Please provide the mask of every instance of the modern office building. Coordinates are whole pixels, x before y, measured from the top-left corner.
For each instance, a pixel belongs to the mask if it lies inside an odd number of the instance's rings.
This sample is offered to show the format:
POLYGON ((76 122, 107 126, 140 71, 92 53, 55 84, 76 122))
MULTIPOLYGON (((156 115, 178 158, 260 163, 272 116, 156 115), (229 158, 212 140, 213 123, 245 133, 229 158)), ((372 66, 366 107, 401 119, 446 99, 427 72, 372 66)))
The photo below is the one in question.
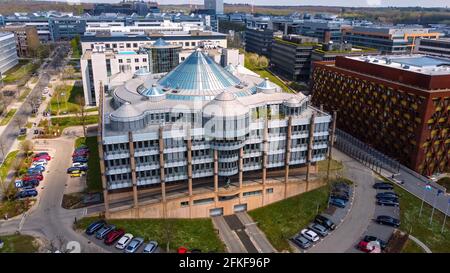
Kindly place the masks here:
POLYGON ((93 9, 88 9, 84 10, 91 15, 100 15, 106 13, 119 13, 123 14, 130 15, 136 14, 140 16, 144 16, 150 13, 160 13, 160 10, 158 6, 157 2, 132 1, 122 1, 124 2, 114 4, 104 3, 98 3, 94 5, 93 9))
POLYGON ((292 81, 301 81, 306 82, 309 80, 311 64, 311 55, 313 50, 319 46, 317 38, 295 35, 285 35, 281 38, 273 38, 272 50, 270 59, 271 67, 277 74, 292 81))
POLYGON ((450 38, 441 38, 439 39, 417 39, 416 46, 416 52, 418 53, 430 55, 443 57, 450 58, 450 38))
POLYGON ((430 29, 419 26, 355 26, 357 27, 348 28, 343 30, 343 40, 354 45, 378 49, 383 53, 392 54, 397 54, 414 53, 415 40, 419 38, 426 38, 435 39, 439 38, 440 33, 436 32, 431 32, 430 29))
POLYGON ((168 43, 161 38, 160 38, 153 43, 153 44, 142 47, 148 52, 149 67, 148 68, 150 73, 157 74, 162 73, 166 73, 174 69, 179 63, 180 57, 179 55, 182 49, 182 45, 178 44, 172 44, 168 43))
POLYGON ((14 34, 15 33, 7 32, 0 32, 0 72, 3 78, 3 74, 13 67, 18 64, 18 58, 16 48, 16 40, 14 34))
POLYGON ((337 56, 361 56, 380 55, 380 51, 376 49, 354 46, 349 43, 329 43, 327 44, 322 44, 320 47, 313 50, 311 56, 311 62, 322 61, 335 61, 337 56))
POLYGON ((224 12, 224 7, 223 0, 204 0, 204 8, 206 9, 210 9, 214 10, 216 14, 223 14, 224 12))
POLYGON ((317 38, 319 43, 329 43, 330 41, 335 42, 340 42, 342 37, 341 36, 341 28, 344 22, 339 21, 317 20, 305 20, 304 22, 300 23, 297 29, 298 33, 305 36, 313 37, 317 38))
POLYGON ((273 33, 272 29, 260 29, 246 28, 245 33, 245 49, 247 52, 251 52, 268 57, 270 57, 271 47, 272 47, 273 33))
POLYGON ((320 182, 310 183, 310 175, 316 171, 315 162, 325 159, 328 152, 330 116, 310 105, 309 98, 300 94, 284 93, 280 87, 260 77, 224 69, 199 49, 172 71, 160 78, 140 72, 132 79, 114 89, 101 103, 102 116, 99 137, 99 150, 107 218, 192 218, 231 214, 238 211, 251 210, 317 187, 320 182), (120 198, 131 198, 134 206, 120 209, 109 209, 109 203, 120 198), (156 188, 161 188, 161 195, 151 200, 141 196, 156 188), (166 189, 182 185, 175 194, 166 189), (301 172, 307 175, 300 178, 294 175, 301 172))
POLYGON ((14 33, 14 36, 16 41, 16 45, 17 55, 20 57, 31 57, 36 54, 37 48, 41 45, 38 34, 36 28, 32 26, 16 25, 9 25, 1 28, 1 31, 5 31, 14 33))
POLYGON ((97 48, 95 49, 90 49, 85 51, 80 59, 80 63, 85 101, 86 105, 98 105, 101 90, 108 90, 110 82, 117 74, 131 74, 131 75, 142 68, 148 70, 149 68, 149 55, 146 50, 132 51, 121 51, 115 52, 110 49, 97 48))
POLYGON ((151 44, 160 38, 162 38, 167 42, 171 44, 177 44, 182 45, 182 50, 195 49, 198 47, 206 45, 227 48, 227 36, 221 33, 206 31, 193 31, 185 32, 176 31, 172 32, 162 32, 151 35, 134 35, 130 36, 126 35, 100 35, 100 34, 89 36, 85 36, 81 37, 81 41, 82 53, 88 49, 100 48, 111 49, 115 51, 136 50, 145 45, 151 44))
POLYGON ((326 111, 338 110, 337 127, 343 130, 388 155, 399 160, 403 164, 420 173, 430 175, 436 172, 447 172, 450 166, 450 124, 449 120, 450 106, 450 59, 434 57, 423 55, 381 55, 365 57, 337 57, 334 64, 330 62, 315 63, 312 82, 312 100, 315 105, 322 105, 326 111))

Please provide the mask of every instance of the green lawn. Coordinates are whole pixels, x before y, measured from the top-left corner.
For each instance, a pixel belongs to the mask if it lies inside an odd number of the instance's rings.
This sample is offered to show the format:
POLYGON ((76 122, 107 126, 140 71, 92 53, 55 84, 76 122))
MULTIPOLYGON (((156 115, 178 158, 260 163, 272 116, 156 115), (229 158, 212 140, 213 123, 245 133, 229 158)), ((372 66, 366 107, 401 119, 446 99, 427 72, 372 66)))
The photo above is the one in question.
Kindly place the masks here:
POLYGON ((289 250, 288 240, 311 222, 316 215, 318 204, 319 206, 319 212, 326 208, 328 197, 328 187, 325 186, 284 200, 283 200, 255 210, 249 211, 249 215, 258 223, 258 227, 264 232, 270 242, 278 251, 289 250))
POLYGON ((28 80, 28 79, 31 75, 33 73, 39 68, 39 64, 37 62, 36 64, 32 63, 27 60, 23 61, 24 60, 20 60, 18 65, 17 65, 9 70, 5 75, 6 75, 3 81, 6 85, 7 84, 13 83, 19 80, 28 80))
POLYGON ((0 236, 0 238, 4 243, 4 245, 2 249, 0 249, 0 253, 33 253, 38 251, 38 246, 35 241, 35 238, 31 236, 27 235, 13 234, 15 235, 12 235, 0 236))
POLYGON ((70 113, 76 113, 79 107, 76 101, 76 96, 83 96, 83 90, 81 86, 69 85, 62 85, 55 87, 55 92, 51 99, 48 107, 53 115, 57 115, 61 114, 65 112, 70 113))
MULTIPOLYGON (((54 126, 58 125, 61 129, 66 127, 73 126, 78 126, 82 125, 82 123, 79 117, 73 116, 69 116, 67 117, 63 117, 51 118, 51 121, 54 126)), ((86 115, 86 125, 99 123, 98 122, 98 115, 86 115)))
POLYGON ((23 102, 27 96, 28 96, 31 91, 31 89, 29 88, 24 88, 24 89, 21 93, 18 100, 19 102, 23 102))
POLYGON ((87 145, 90 151, 90 155, 88 161, 88 165, 89 169, 88 169, 86 178, 87 180, 87 191, 90 192, 102 191, 102 184, 101 180, 100 171, 99 157, 98 152, 97 137, 93 137, 88 137, 86 138, 82 137, 76 139, 75 143, 75 147, 82 145, 87 145))
MULTIPOLYGON (((210 218, 205 218, 201 219, 140 219, 108 220, 108 223, 114 224, 118 227, 123 228, 135 236, 144 238, 145 241, 153 240, 157 241, 162 249, 166 251, 167 242, 170 242, 169 246, 171 251, 175 251, 178 247, 183 246, 189 249, 199 249, 203 252, 207 252, 211 251, 218 252, 225 252, 225 248, 214 229, 212 222, 210 218)), ((77 224, 77 228, 84 229, 93 221, 97 218, 82 218, 77 224)))
POLYGON ((10 109, 4 118, 1 120, 0 125, 0 126, 4 126, 7 125, 14 115, 16 113, 17 109, 10 109))
POLYGON ((10 152, 6 157, 3 163, 0 167, 0 176, 4 182, 4 180, 5 180, 11 167, 11 165, 14 160, 19 152, 19 150, 15 150, 15 151, 10 152))
POLYGON ((430 227, 429 223, 431 212, 432 211, 431 207, 425 203, 423 209, 421 217, 419 219, 419 215, 421 204, 421 200, 396 185, 395 186, 395 190, 400 196, 400 216, 401 224, 400 229, 406 232, 409 232, 430 248, 432 252, 441 252, 450 253, 450 219, 448 219, 443 233, 441 233, 441 229, 444 217, 443 213, 435 210, 433 221, 430 227))
POLYGON ((418 245, 413 241, 410 239, 408 239, 408 240, 402 251, 402 253, 425 253, 425 251, 418 245))
MULTIPOLYGON (((5 213, 10 218, 14 217, 23 213, 27 211, 31 207, 35 200, 35 199, 28 200, 24 199, 22 200, 18 200, 2 201, 0 204, 0 217, 4 218, 5 213)), ((11 187, 13 187, 12 185, 11 183, 11 187)))

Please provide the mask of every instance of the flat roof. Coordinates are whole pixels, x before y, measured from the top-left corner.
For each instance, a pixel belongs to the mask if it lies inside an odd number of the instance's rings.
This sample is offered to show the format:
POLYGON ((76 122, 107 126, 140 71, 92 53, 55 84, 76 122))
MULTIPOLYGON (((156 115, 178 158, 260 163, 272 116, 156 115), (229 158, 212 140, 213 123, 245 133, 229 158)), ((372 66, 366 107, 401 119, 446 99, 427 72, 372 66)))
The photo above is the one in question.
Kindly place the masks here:
POLYGON ((363 62, 400 69, 405 71, 409 71, 427 75, 450 75, 450 59, 419 54, 413 54, 409 55, 380 55, 357 57, 346 56, 346 58, 358 61, 363 62))

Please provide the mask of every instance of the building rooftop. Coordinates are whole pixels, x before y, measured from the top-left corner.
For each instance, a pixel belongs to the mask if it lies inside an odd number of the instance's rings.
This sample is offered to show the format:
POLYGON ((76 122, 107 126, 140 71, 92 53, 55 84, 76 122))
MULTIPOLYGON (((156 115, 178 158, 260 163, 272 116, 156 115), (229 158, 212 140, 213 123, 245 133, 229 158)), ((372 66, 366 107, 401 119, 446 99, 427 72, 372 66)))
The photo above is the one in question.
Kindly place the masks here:
POLYGON ((345 57, 350 59, 362 62, 370 63, 379 65, 418 73, 428 75, 450 75, 450 59, 438 57, 434 57, 425 55, 417 54, 413 54, 409 55, 381 55, 358 57, 345 57))

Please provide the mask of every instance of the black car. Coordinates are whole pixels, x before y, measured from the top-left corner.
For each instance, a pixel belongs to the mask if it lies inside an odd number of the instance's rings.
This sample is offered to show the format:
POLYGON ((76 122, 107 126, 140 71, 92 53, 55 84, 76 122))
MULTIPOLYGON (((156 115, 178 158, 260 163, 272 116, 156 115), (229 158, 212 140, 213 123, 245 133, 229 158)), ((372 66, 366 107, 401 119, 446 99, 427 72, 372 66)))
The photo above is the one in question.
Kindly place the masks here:
POLYGON ((382 216, 378 216, 375 220, 378 224, 386 225, 395 227, 399 227, 400 225, 400 220, 397 219, 390 216, 384 215, 380 215, 382 216))
POLYGON ((393 206, 397 207, 399 206, 399 202, 395 200, 385 199, 378 199, 377 202, 378 205, 385 206, 393 206))
POLYGON ((74 157, 72 160, 73 163, 79 162, 80 163, 87 163, 88 161, 89 160, 85 157, 74 157))
POLYGON ((344 194, 342 194, 332 193, 331 196, 331 198, 340 199, 346 201, 346 202, 349 201, 349 196, 344 194))
POLYGON ((336 226, 331 220, 326 217, 322 215, 317 215, 314 221, 315 222, 329 229, 333 230, 337 227, 336 226))
POLYGON ((36 180, 32 180, 22 181, 23 188, 24 187, 28 187, 30 186, 34 188, 39 186, 40 182, 41 181, 34 179, 36 180))
POLYGON ((91 235, 93 234, 107 224, 106 223, 104 220, 99 220, 90 224, 87 228, 85 232, 87 233, 85 234, 91 235))
POLYGON ((85 172, 89 169, 88 168, 87 166, 80 166, 78 167, 69 167, 67 170, 67 174, 69 174, 75 171, 78 171, 85 172))
POLYGON ((374 236, 366 235, 363 239, 363 241, 368 242, 375 241, 379 243, 382 250, 384 250, 386 248, 387 244, 386 242, 374 236))
POLYGON ((392 196, 383 196, 375 198, 378 200, 390 200, 398 203, 399 201, 398 197, 392 196))
POLYGON ((392 190, 394 189, 393 185, 392 185, 389 183, 383 182, 379 182, 381 183, 375 183, 373 186, 373 188, 377 189, 388 190, 392 190))
POLYGON ((379 192, 381 193, 377 193, 376 197, 377 199, 386 197, 387 198, 391 197, 396 198, 397 198, 400 196, 394 192, 379 192))

